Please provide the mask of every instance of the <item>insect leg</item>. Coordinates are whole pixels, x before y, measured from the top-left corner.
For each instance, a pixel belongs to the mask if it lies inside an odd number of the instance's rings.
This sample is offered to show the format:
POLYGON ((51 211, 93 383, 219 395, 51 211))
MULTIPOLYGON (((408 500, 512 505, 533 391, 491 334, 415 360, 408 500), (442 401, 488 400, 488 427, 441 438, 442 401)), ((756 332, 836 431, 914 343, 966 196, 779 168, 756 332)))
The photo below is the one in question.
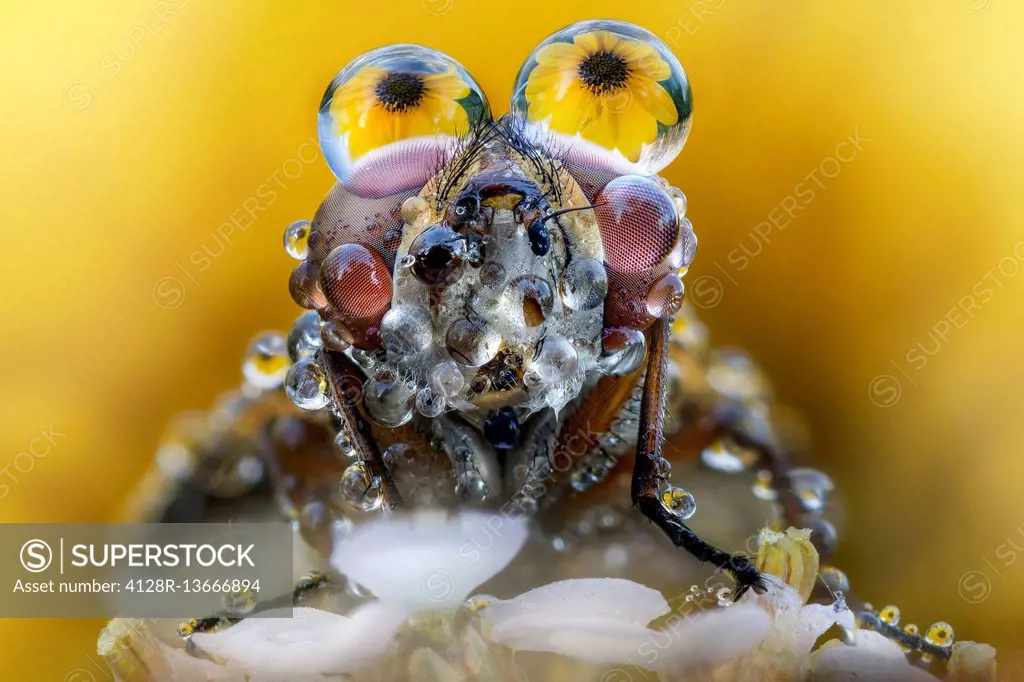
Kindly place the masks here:
POLYGON ((748 557, 741 554, 732 555, 711 545, 686 526, 681 519, 661 502, 659 489, 664 468, 663 448, 666 393, 668 324, 660 318, 652 326, 650 332, 650 349, 642 399, 637 448, 632 481, 632 501, 644 516, 660 528, 676 546, 681 547, 702 562, 708 562, 731 573, 737 581, 736 598, 752 587, 759 592, 765 589, 762 577, 748 557))
POLYGON ((359 458, 365 462, 371 476, 381 482, 384 506, 389 509, 396 509, 403 504, 402 498, 384 461, 374 438, 370 424, 355 405, 362 394, 363 378, 361 372, 344 353, 333 351, 324 351, 325 357, 329 369, 327 373, 334 405, 343 421, 342 429, 348 427, 359 458))

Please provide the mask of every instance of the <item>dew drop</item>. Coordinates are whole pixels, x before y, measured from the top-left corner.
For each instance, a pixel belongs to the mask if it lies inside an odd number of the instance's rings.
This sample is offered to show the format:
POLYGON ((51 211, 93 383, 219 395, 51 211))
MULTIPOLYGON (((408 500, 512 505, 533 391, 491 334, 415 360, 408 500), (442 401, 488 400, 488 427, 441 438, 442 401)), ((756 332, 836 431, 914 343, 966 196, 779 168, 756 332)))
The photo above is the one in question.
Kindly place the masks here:
POLYGON ((400 426, 408 422, 413 416, 415 396, 415 387, 395 377, 388 372, 381 372, 364 384, 364 404, 374 420, 383 425, 393 428, 400 426))
POLYGON ((848 576, 840 569, 833 566, 821 567, 820 576, 825 585, 832 594, 841 593, 848 593, 850 590, 850 584, 848 576))
POLYGON ((320 309, 326 306, 327 302, 318 280, 319 270, 317 266, 309 262, 302 262, 293 270, 289 279, 289 292, 296 304, 307 309, 320 309))
POLYGON ((320 348, 322 344, 321 334, 322 320, 318 313, 314 311, 308 311, 299 316, 293 325, 288 336, 287 343, 289 356, 294 361, 310 356, 320 348))
POLYGON ((310 221, 306 220, 300 220, 293 223, 286 228, 284 235, 284 247, 289 256, 297 260, 305 260, 308 254, 309 249, 310 221))
POLYGON ((680 267, 684 269, 688 268, 692 263, 696 255, 698 243, 697 237, 689 220, 683 219, 680 224, 680 234, 679 238, 680 256, 680 267))
POLYGON ((338 454, 343 458, 349 460, 357 458, 358 454, 355 441, 347 430, 342 430, 337 435, 334 442, 335 448, 338 454))
POLYGON ((834 485, 829 476, 815 469, 799 468, 789 471, 790 487, 806 511, 817 512, 822 511, 826 505, 828 494, 834 489, 834 485))
POLYGON ((423 388, 416 394, 415 404, 416 410, 422 415, 429 418, 433 418, 438 416, 444 411, 446 404, 444 397, 435 393, 429 388, 423 388))
POLYGON ((657 318, 663 318, 672 316, 679 310, 682 305, 684 297, 684 285, 677 274, 671 272, 664 275, 652 284, 645 298, 645 304, 648 313, 657 318))
POLYGON ((431 371, 430 382, 434 392, 448 400, 451 400, 461 393, 465 385, 465 379, 457 364, 453 361, 448 360, 440 363, 431 371))
POLYGON ((287 343, 283 335, 276 332, 268 332, 259 335, 251 343, 245 357, 242 368, 245 379, 253 386, 262 390, 268 390, 280 387, 284 381, 291 364, 288 354, 287 343))
POLYGON ((307 410, 318 410, 324 408, 328 403, 326 375, 317 363, 310 358, 305 358, 295 363, 288 372, 285 382, 285 391, 288 397, 297 407, 307 410))
POLYGON ((672 486, 668 486, 662 493, 662 502, 664 507, 683 520, 691 518, 694 514, 696 510, 696 501, 694 496, 688 491, 682 488, 672 486))
POLYGON ((488 261, 480 268, 479 277, 482 284, 489 287, 499 288, 504 284, 506 277, 506 273, 505 269, 500 263, 493 261, 488 261))
POLYGON ((925 640, 929 643, 944 649, 952 647, 954 640, 954 632, 952 626, 945 622, 940 621, 931 625, 926 632, 925 636, 925 640))
POLYGON ((757 454, 749 450, 734 449, 720 439, 704 449, 701 454, 702 462, 711 470, 726 473, 738 473, 746 470, 756 462, 757 454))
POLYGON ((614 376, 625 376, 637 370, 642 364, 646 356, 646 340, 644 334, 637 329, 625 328, 605 329, 602 335, 602 354, 599 359, 599 366, 604 373, 614 376))
POLYGON ((353 337, 350 331, 343 325, 336 321, 328 321, 321 327, 321 340, 325 348, 334 351, 342 352, 348 350, 352 345, 353 337))
POLYGON ((383 490, 379 480, 372 476, 365 462, 359 460, 349 465, 342 474, 337 490, 337 495, 342 502, 360 511, 367 512, 375 510, 381 507, 383 502, 383 490))
POLYGON ((757 499, 764 501, 775 501, 777 498, 777 494, 773 486, 773 482, 771 473, 767 471, 759 471, 756 479, 752 486, 752 492, 757 499))
POLYGON ((474 324, 467 319, 456 320, 449 328, 446 337, 446 346, 452 357, 460 364, 470 367, 478 367, 486 363, 496 355, 502 340, 501 336, 492 330, 474 324))
POLYGON ((403 305, 391 309, 385 314, 381 323, 380 334, 385 349, 390 353, 400 356, 410 356, 420 352, 429 347, 432 339, 432 321, 430 313, 423 306, 413 305, 403 305))
POLYGON ((879 613, 879 618, 884 622, 890 625, 897 626, 899 625, 901 614, 900 609, 894 605, 886 605, 879 613))
POLYGON ((545 381, 553 383, 566 381, 577 372, 579 363, 578 354, 575 348, 565 337, 557 336, 549 336, 544 341, 541 350, 533 364, 533 368, 545 381))
POLYGON ((469 500, 476 501, 482 501, 488 498, 490 494, 490 490, 480 473, 474 470, 468 470, 461 473, 457 478, 456 486, 455 490, 457 495, 469 500))
POLYGON ((716 392, 726 399, 741 402, 745 402, 764 397, 770 392, 767 380, 751 357, 743 351, 735 349, 720 349, 713 352, 707 373, 707 381, 716 392))
POLYGON ((563 274, 562 285, 562 299, 565 305, 572 310, 581 311, 593 310, 603 304, 608 291, 608 281, 604 264, 594 259, 580 258, 572 261, 563 274))
POLYGON ((681 221, 686 216, 687 208, 687 199, 684 193, 679 189, 675 187, 668 187, 666 190, 670 197, 676 209, 677 215, 681 221))

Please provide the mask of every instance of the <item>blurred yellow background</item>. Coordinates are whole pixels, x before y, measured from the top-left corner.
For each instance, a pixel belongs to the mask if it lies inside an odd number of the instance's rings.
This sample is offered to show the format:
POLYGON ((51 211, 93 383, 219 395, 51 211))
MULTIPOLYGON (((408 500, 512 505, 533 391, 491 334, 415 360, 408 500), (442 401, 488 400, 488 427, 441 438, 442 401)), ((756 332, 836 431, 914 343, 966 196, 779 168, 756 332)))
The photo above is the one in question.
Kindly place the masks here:
MULTIPOLYGON (((819 465, 835 476, 849 507, 837 562, 849 570, 855 591, 878 604, 896 602, 914 623, 950 620, 961 637, 1007 646, 1024 640, 1024 511, 1022 495, 1024 281, 1020 185, 1024 172, 1023 5, 1009 0, 820 0, 816 2, 539 0, 392 0, 388 3, 173 0, 92 3, 13 1, 0 8, 3 249, 0 253, 2 385, 0 420, 0 522, 107 520, 148 463, 165 421, 178 410, 208 406, 220 391, 237 384, 241 353, 254 331, 287 327, 298 312, 286 290, 291 262, 281 248, 281 230, 294 219, 310 217, 333 180, 321 158, 312 162, 316 107, 331 76, 358 53, 389 42, 418 42, 449 52, 484 85, 496 114, 505 112, 515 71, 533 46, 551 32, 578 19, 606 17, 633 20, 669 42, 693 83, 696 116, 690 143, 664 175, 686 192, 702 248, 687 282, 716 343, 743 345, 765 366, 782 398, 805 412, 813 428, 819 465), (277 190, 226 244, 216 233, 268 181, 277 190), (17 457, 44 431, 53 443, 44 454, 17 457), (206 267, 192 255, 205 247, 216 254, 206 267)), ((98 621, 0 621, 0 658, 7 679, 60 680, 79 667, 104 680, 93 662, 98 621)))

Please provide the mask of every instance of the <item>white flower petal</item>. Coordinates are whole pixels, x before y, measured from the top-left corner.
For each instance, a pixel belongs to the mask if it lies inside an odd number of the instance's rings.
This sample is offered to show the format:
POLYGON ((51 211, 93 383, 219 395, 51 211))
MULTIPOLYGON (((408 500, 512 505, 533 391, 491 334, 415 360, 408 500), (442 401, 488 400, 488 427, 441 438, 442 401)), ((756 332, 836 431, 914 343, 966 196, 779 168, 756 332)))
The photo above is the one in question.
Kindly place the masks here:
POLYGON ((518 552, 527 537, 527 527, 524 519, 480 512, 463 512, 453 516, 440 512, 419 511, 404 517, 386 517, 356 527, 338 542, 331 557, 332 566, 358 584, 370 590, 379 600, 400 604, 412 611, 451 610, 463 603, 472 591, 505 568, 518 552))
POLYGON ((316 609, 295 607, 291 618, 250 618, 218 632, 193 634, 192 640, 200 649, 221 657, 233 665, 262 676, 288 676, 289 680, 294 677, 355 671, 389 649, 396 631, 408 616, 408 612, 389 604, 372 602, 356 609, 347 617, 316 609))
POLYGON ((816 642, 829 628, 838 623, 849 629, 853 629, 855 625, 855 620, 851 611, 844 607, 837 611, 834 605, 811 604, 802 608, 794 628, 795 644, 800 652, 809 652, 816 642))
POLYGON ((812 658, 811 680, 818 682, 859 682, 865 680, 876 682, 937 682, 935 677, 908 663, 905 655, 896 644, 879 633, 869 630, 855 630, 853 645, 837 644, 821 648, 812 658))
POLYGON ((769 633, 773 621, 761 607, 745 604, 737 604, 729 607, 711 609, 693 614, 669 624, 655 641, 658 649, 656 658, 645 665, 655 670, 676 671, 696 667, 710 666, 730 661, 757 648, 769 633), (671 635, 671 641, 666 645, 664 635, 671 635))
POLYGON ((653 650, 652 639, 657 633, 644 626, 622 620, 566 620, 538 623, 531 627, 507 627, 491 630, 490 640, 518 651, 552 652, 595 664, 627 663, 637 661, 645 647, 653 650))
POLYGON ((670 610, 661 592, 628 580, 611 578, 573 579, 554 582, 531 590, 509 600, 492 602, 484 612, 484 616, 495 628, 510 627, 530 628, 535 624, 542 626, 546 623, 557 620, 609 620, 645 626, 670 610))
POLYGON ((771 619, 761 607, 743 605, 703 612, 687 620, 681 619, 669 624, 664 630, 652 630, 646 625, 669 611, 669 606, 660 593, 650 588, 622 579, 577 579, 557 582, 534 589, 510 600, 492 602, 481 614, 489 625, 487 632, 490 640, 517 650, 554 652, 588 662, 602 664, 626 663, 654 669, 672 670, 729 660, 758 646, 769 630, 771 619))

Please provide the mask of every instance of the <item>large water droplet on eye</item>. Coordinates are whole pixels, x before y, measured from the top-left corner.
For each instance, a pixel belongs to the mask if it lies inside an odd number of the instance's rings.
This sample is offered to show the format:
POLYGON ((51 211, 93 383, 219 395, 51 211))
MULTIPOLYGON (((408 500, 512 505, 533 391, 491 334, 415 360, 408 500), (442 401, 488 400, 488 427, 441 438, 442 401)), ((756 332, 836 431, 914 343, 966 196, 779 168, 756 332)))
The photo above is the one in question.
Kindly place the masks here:
POLYGON ((328 404, 327 387, 327 378, 320 366, 310 358, 305 358, 295 363, 288 372, 285 382, 285 391, 288 397, 297 407, 307 410, 320 410, 328 404))
POLYGON ((401 44, 379 48, 357 57, 335 76, 324 95, 319 111, 318 126, 320 144, 327 162, 341 183, 360 196, 380 197, 421 186, 453 157, 458 148, 456 141, 469 135, 490 118, 485 94, 461 65, 450 57, 435 50, 415 45, 401 44))
POLYGON ((544 341, 540 352, 533 363, 533 368, 545 381, 553 383, 565 381, 577 373, 579 363, 578 354, 575 348, 566 338, 559 336, 549 336, 544 341))
POLYGON ((306 220, 301 220, 293 223, 286 228, 284 235, 284 247, 289 256, 301 261, 306 259, 308 252, 308 241, 310 233, 310 221, 306 220))
POLYGON ((446 336, 446 346, 453 359, 460 364, 470 367, 479 367, 495 357, 500 347, 502 340, 501 336, 491 329, 476 325, 467 319, 461 319, 456 321, 450 326, 446 336))
POLYGON ((290 330, 287 341, 289 356, 295 361, 310 356, 322 346, 321 334, 322 320, 316 311, 307 311, 298 317, 290 330))
POLYGON ((579 21, 547 37, 530 55, 518 73, 513 89, 511 111, 526 124, 527 135, 572 166, 654 174, 669 164, 683 147, 691 123, 692 97, 686 75, 672 51, 652 33, 627 22, 607 20, 579 21))
POLYGON ((827 503, 828 494, 834 489, 834 485, 830 477, 817 470, 806 468, 799 468, 789 471, 790 487, 805 510, 815 512, 822 511, 827 503))
POLYGON ((465 384, 465 379, 462 372, 454 361, 444 361, 439 364, 431 371, 430 382, 434 392, 446 399, 451 400, 460 394, 464 388, 465 384))
POLYGON ((623 376, 633 373, 641 366, 646 356, 646 338, 641 331, 629 328, 614 328, 604 330, 602 337, 602 354, 598 361, 601 369, 605 374, 616 376, 623 376))
POLYGON ((696 501, 694 496, 688 491, 682 488, 672 486, 668 486, 662 493, 662 502, 664 507, 683 520, 691 518, 694 514, 696 510, 696 501))
POLYGON ((573 260, 563 273, 562 286, 562 301, 568 308, 578 311, 588 311, 596 308, 603 304, 608 290, 608 282, 604 264, 594 259, 578 258, 573 260))
POLYGON ((275 332, 269 332, 260 335, 253 340, 246 354, 242 369, 243 374, 248 382, 257 388, 264 390, 269 390, 279 387, 283 382, 291 364, 288 354, 286 339, 280 334, 275 332))
POLYGON ((374 420, 383 425, 394 428, 403 425, 412 418, 416 393, 415 386, 399 379, 389 372, 385 371, 379 373, 364 385, 364 404, 374 420))
POLYGON ((380 332, 384 347, 388 352, 400 356, 409 356, 421 352, 430 346, 433 332, 431 314, 424 308, 417 305, 404 305, 389 310, 382 319, 380 332))
POLYGON ((343 503, 363 512, 368 512, 380 508, 383 502, 383 489, 379 480, 372 476, 365 462, 357 461, 348 466, 343 473, 337 488, 337 496, 343 503))
POLYGON ((657 318, 663 318, 673 316, 682 306, 684 295, 684 286, 680 278, 674 273, 669 273, 656 280, 649 290, 645 299, 645 303, 648 313, 657 318))

